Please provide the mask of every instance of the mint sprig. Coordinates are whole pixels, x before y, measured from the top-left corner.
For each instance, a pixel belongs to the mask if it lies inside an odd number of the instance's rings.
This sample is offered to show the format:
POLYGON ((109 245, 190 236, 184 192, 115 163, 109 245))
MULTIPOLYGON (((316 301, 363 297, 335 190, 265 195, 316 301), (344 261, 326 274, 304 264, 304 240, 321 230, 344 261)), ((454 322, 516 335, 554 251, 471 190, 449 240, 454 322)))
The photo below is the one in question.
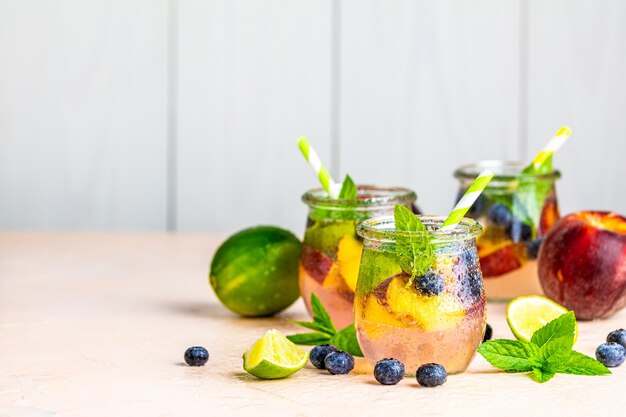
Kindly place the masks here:
POLYGON ((356 335, 356 330, 353 323, 339 331, 337 331, 328 313, 317 296, 311 293, 311 306, 313 314, 313 322, 291 321, 292 323, 302 327, 314 330, 314 332, 296 334, 286 336, 289 340, 296 344, 303 345, 312 345, 331 344, 344 351, 356 356, 363 356, 356 335))
POLYGON ((531 377, 538 382, 542 383, 548 381, 557 373, 581 375, 603 375, 612 373, 604 365, 592 358, 573 350, 576 320, 573 312, 569 312, 548 323, 534 333, 530 342, 504 339, 493 340, 482 343, 477 351, 492 365, 508 372, 532 372, 531 377))
POLYGON ((418 232, 409 236, 405 236, 397 235, 395 249, 398 262, 404 273, 409 274, 411 277, 406 287, 411 285, 415 277, 423 276, 435 261, 435 256, 431 241, 431 237, 426 228, 419 218, 409 209, 400 205, 396 205, 394 211, 395 231, 418 232))
POLYGON ((346 175, 341 188, 339 195, 339 199, 348 200, 357 200, 358 190, 354 182, 350 176, 346 175))

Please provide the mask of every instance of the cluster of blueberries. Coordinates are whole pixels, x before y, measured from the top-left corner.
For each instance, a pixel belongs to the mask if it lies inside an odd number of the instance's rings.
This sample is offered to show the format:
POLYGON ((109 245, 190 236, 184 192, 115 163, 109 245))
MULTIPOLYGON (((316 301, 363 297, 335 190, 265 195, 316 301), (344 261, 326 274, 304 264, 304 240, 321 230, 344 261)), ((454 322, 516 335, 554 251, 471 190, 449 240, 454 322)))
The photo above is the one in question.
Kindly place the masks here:
POLYGON ((609 333, 606 339, 606 343, 601 344, 596 350, 596 359, 607 367, 616 367, 621 365, 626 359, 626 330, 622 329, 618 329, 609 333))
MULTIPOLYGON (((315 346, 310 353, 310 361, 317 369, 326 369, 332 374, 348 374, 354 367, 354 359, 352 355, 346 352, 341 351, 333 345, 327 344, 315 346)), ((386 358, 377 362, 374 369, 374 376, 377 381, 384 385, 394 385, 401 381, 405 374, 405 367, 398 359, 386 358)), ((428 387, 433 387, 441 385, 447 381, 447 373, 444 366, 437 364, 431 363, 420 366, 416 372, 416 377, 417 381, 421 386, 428 387)))
POLYGON ((497 203, 492 205, 487 212, 487 216, 492 223, 497 225, 504 226, 514 242, 526 242, 526 247, 528 255, 531 259, 537 258, 538 254, 543 238, 538 238, 532 241, 532 228, 528 225, 518 220, 511 212, 508 207, 497 203))

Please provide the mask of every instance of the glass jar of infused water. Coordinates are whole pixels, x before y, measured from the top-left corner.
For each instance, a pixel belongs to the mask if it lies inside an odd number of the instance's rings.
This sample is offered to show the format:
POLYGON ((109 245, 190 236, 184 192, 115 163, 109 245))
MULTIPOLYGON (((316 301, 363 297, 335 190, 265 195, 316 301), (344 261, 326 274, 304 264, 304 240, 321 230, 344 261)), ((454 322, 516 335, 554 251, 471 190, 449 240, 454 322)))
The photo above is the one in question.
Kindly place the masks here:
POLYGON ((481 232, 482 228, 475 220, 465 218, 452 230, 439 230, 446 217, 418 216, 427 230, 423 232, 396 231, 394 217, 385 217, 366 220, 358 226, 358 234, 364 238, 364 247, 354 302, 355 310, 355 325, 360 346, 365 356, 372 364, 384 358, 395 358, 403 363, 407 372, 413 372, 421 365, 433 362, 444 366, 449 374, 459 373, 465 370, 483 339, 486 325, 486 305, 475 239, 481 232), (424 232, 430 234, 435 260, 424 276, 411 278, 402 268, 396 253, 396 243, 400 237, 418 240, 424 232))
POLYGON ((556 180, 560 178, 560 173, 555 171, 544 174, 520 174, 523 168, 522 164, 500 161, 484 161, 476 164, 463 166, 456 170, 454 175, 459 181, 458 201, 480 171, 488 169, 496 174, 466 215, 479 221, 483 227, 483 233, 476 239, 487 299, 495 301, 506 301, 519 296, 537 294, 543 294, 537 274, 537 257, 544 236, 560 216, 557 202, 555 186, 556 180))
POLYGON ((310 314, 312 314, 310 302, 312 293, 317 295, 333 320, 336 327, 340 329, 352 323, 354 319, 353 310, 353 303, 362 251, 362 239, 356 235, 356 227, 361 221, 377 216, 392 214, 396 204, 411 208, 416 200, 416 194, 407 188, 382 187, 364 185, 358 187, 357 200, 331 199, 323 189, 314 189, 305 193, 302 198, 309 208, 299 267, 299 279, 301 295, 310 314))

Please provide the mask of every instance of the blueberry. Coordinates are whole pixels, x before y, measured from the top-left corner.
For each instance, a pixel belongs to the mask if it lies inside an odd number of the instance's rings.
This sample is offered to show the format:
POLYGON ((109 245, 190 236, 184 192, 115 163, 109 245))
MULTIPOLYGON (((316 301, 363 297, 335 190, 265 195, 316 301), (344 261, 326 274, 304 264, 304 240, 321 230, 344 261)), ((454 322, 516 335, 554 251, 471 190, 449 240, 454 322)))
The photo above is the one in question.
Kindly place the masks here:
POLYGON ((617 343, 626 348, 626 330, 622 329, 618 329, 609 333, 606 340, 608 342, 612 342, 617 343))
POLYGON ((327 355, 324 361, 325 368, 333 375, 340 374, 346 374, 350 372, 354 367, 355 362, 353 356, 346 352, 334 352, 327 355))
POLYGON ((482 276, 479 269, 473 268, 468 271, 468 275, 469 287, 472 298, 475 301, 481 298, 483 291, 483 283, 482 276))
POLYGON ((381 360, 376 363, 374 370, 374 376, 377 381, 381 384, 386 385, 395 385, 403 379, 405 369, 403 364, 399 361, 395 359, 390 358, 386 358, 381 360))
POLYGON ((444 384, 447 380, 447 373, 445 368, 441 365, 433 363, 428 363, 430 364, 425 364, 419 367, 416 372, 416 377, 417 381, 421 386, 428 387, 435 387, 444 384))
POLYGON ((490 221, 496 225, 509 226, 512 221, 512 215, 509 209, 504 205, 495 203, 491 206, 488 211, 487 215, 490 221))
MULTIPOLYGON (((466 215, 468 217, 475 219, 481 215, 485 205, 485 200, 483 195, 479 195, 475 202, 471 206, 466 215)), ((465 191, 460 191, 458 192, 455 204, 463 197, 465 191)))
POLYGON ((314 347, 310 352, 310 361, 316 368, 321 369, 325 369, 324 360, 328 354, 341 351, 334 346, 328 344, 319 345, 314 347))
POLYGON ((538 238, 536 239, 531 241, 526 244, 527 253, 529 258, 532 259, 537 259, 539 251, 540 248, 543 241, 543 238, 538 238))
POLYGON ((614 342, 610 342, 601 344, 596 350, 596 356, 597 360, 603 364, 608 367, 615 367, 619 366, 623 363, 626 358, 626 348, 619 344, 614 342))
POLYGON ((419 215, 423 213, 422 212, 418 206, 414 203, 412 203, 411 207, 411 211, 415 214, 419 215))
POLYGON ((460 259, 461 263, 465 264, 467 268, 471 268, 477 261, 478 257, 478 254, 476 249, 473 249, 462 252, 460 259))
POLYGON ((416 288, 425 295, 439 295, 444 289, 444 280, 442 276, 434 272, 430 271, 423 276, 417 278, 415 284, 416 288))
POLYGON ((184 354, 184 359, 187 364, 191 366, 202 366, 206 364, 209 358, 209 354, 207 350, 203 347, 198 346, 194 346, 187 349, 184 354))
POLYGON ((487 341, 491 339, 493 335, 493 331, 491 326, 488 324, 486 324, 486 328, 483 340, 483 342, 487 341))
POLYGON ((513 241, 517 243, 520 242, 527 242, 531 240, 532 236, 532 228, 528 225, 519 221, 518 219, 514 219, 510 225, 507 230, 513 241))

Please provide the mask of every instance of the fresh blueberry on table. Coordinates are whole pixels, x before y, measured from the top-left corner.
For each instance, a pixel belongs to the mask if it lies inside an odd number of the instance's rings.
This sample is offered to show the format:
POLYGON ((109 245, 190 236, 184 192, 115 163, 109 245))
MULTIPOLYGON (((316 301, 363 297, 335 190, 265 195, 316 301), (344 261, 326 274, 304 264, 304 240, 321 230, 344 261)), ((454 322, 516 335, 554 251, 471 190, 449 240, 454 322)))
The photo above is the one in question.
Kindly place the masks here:
POLYGON ((529 258, 532 259, 537 259, 539 251, 540 248, 543 241, 543 238, 539 238, 531 241, 526 244, 527 252, 529 258))
POLYGON ((202 366, 206 364, 209 358, 209 354, 207 350, 203 347, 199 346, 195 346, 187 349, 184 354, 184 359, 187 364, 191 366, 202 366))
POLYGON ((429 363, 420 366, 416 372, 416 378, 419 385, 426 387, 435 387, 444 384, 447 380, 447 373, 445 368, 441 365, 433 363, 429 363))
POLYGON ((606 341, 608 342, 612 342, 617 343, 626 348, 626 330, 622 329, 618 329, 613 331, 608 334, 606 341))
POLYGON ((528 225, 522 222, 517 219, 513 219, 512 223, 510 225, 507 230, 513 241, 517 243, 520 242, 527 242, 531 240, 532 236, 532 228, 528 225))
POLYGON ((325 367, 330 373, 334 375, 341 374, 346 374, 350 372, 354 367, 355 363, 354 359, 352 355, 346 352, 334 352, 329 354, 325 357, 324 362, 325 367))
POLYGON ((626 358, 626 348, 619 344, 614 342, 608 342, 600 345, 596 350, 596 356, 597 360, 603 364, 608 367, 615 367, 619 366, 623 363, 626 358))
POLYGON ((310 361, 316 368, 321 369, 325 369, 324 359, 331 353, 339 352, 341 351, 334 346, 329 344, 319 345, 314 347, 310 352, 310 361))
POLYGON ((509 226, 512 221, 512 215, 509 209, 505 205, 496 203, 492 205, 489 209, 487 213, 488 219, 493 223, 497 225, 505 226, 509 226))
POLYGON ((434 272, 430 271, 424 275, 416 279, 415 285, 417 289, 425 295, 439 295, 444 289, 444 280, 442 276, 434 272))
POLYGON ((374 369, 374 376, 377 381, 381 384, 386 385, 395 385, 403 379, 405 369, 403 364, 396 359, 390 358, 386 358, 377 362, 374 369))
POLYGON ((490 340, 492 339, 493 333, 492 327, 488 324, 486 324, 486 328, 483 340, 483 342, 490 340))

